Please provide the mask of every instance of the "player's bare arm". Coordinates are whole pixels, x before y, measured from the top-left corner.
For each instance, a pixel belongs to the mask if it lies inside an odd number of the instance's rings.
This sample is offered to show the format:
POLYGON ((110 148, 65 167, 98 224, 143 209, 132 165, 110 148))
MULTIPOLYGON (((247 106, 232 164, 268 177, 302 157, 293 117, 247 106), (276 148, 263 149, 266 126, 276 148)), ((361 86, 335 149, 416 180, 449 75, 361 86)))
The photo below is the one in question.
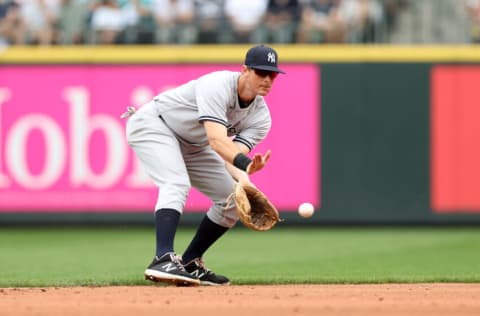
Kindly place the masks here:
MULTIPOLYGON (((210 146, 214 150, 227 162, 234 165, 234 160, 237 155, 240 154, 246 155, 250 150, 245 146, 239 148, 227 135, 227 130, 224 125, 211 121, 204 121, 204 125, 210 146)), ((265 155, 258 153, 256 153, 246 169, 246 173, 249 174, 259 171, 263 168, 270 158, 271 152, 267 151, 265 155)))
MULTIPOLYGON (((226 161, 225 162, 226 168, 228 171, 237 182, 244 186, 246 185, 255 186, 250 180, 248 173, 234 166, 230 163, 226 161)), ((242 143, 238 142, 234 142, 234 143, 242 153, 246 155, 249 153, 250 149, 242 143)))
POLYGON ((207 136, 210 147, 215 151, 226 161, 232 163, 235 157, 240 151, 239 149, 227 135, 227 130, 225 126, 216 122, 210 121, 204 121, 203 125, 206 131, 207 136))

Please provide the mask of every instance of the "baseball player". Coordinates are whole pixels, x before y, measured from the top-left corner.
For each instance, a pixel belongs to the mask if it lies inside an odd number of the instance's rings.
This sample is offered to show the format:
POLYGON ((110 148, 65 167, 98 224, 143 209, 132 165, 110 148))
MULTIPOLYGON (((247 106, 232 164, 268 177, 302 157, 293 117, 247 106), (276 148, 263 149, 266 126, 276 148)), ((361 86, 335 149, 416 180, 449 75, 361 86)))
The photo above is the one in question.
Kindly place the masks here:
POLYGON ((156 252, 154 259, 144 272, 146 279, 158 282, 167 282, 179 285, 226 285, 230 282, 228 278, 214 273, 206 267, 202 258, 207 249, 238 221, 234 203, 227 205, 226 200, 234 188, 235 181, 251 186, 249 175, 262 169, 270 158, 270 150, 263 154, 257 153, 250 158, 247 154, 265 138, 271 128, 271 117, 264 98, 269 92, 277 75, 284 72, 278 68, 278 54, 272 47, 261 45, 248 49, 243 67, 240 72, 224 71, 212 72, 156 96, 137 111, 131 107, 123 116, 129 117, 126 128, 127 140, 143 167, 160 190, 155 208, 156 252), (212 200, 212 205, 201 222, 191 242, 180 258, 174 251, 174 237, 189 191, 192 185, 212 200))

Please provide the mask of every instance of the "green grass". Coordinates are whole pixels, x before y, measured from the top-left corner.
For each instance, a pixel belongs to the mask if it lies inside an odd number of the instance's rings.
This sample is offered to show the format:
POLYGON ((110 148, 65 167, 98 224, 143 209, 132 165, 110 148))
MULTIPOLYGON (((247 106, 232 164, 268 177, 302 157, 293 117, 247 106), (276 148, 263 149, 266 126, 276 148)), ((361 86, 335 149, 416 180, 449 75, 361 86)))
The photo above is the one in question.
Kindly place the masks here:
MULTIPOLYGON (((239 227, 230 231, 206 253, 205 260, 211 269, 230 277, 234 284, 344 283, 431 282, 480 282, 480 228, 331 228, 317 227, 305 229, 277 227, 268 232, 255 232, 239 227)), ((146 285, 151 284, 143 279, 143 271, 152 258, 154 250, 154 228, 70 228, 0 228, 0 287, 40 286, 105 285, 146 285)), ((181 228, 177 233, 175 247, 180 253, 184 250, 194 233, 193 229, 181 228)))

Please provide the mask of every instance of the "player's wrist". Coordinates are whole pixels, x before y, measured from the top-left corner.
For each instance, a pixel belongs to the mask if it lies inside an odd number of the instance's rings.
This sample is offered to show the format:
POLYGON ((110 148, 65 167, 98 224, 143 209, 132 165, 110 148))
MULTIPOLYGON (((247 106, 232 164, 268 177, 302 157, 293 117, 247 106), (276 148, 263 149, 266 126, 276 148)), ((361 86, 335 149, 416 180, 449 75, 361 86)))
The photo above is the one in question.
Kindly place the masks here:
POLYGON ((234 158, 233 161, 233 165, 241 170, 246 171, 248 167, 252 161, 249 157, 242 153, 238 153, 234 158))

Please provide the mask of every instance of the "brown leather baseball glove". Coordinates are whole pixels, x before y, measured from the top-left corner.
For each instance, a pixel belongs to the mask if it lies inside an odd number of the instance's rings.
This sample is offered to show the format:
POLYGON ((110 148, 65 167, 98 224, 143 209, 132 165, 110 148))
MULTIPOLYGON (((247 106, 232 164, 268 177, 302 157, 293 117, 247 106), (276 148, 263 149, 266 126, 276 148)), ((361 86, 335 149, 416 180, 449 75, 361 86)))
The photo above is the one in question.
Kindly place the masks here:
POLYGON ((237 182, 234 191, 228 200, 229 200, 233 197, 240 220, 244 225, 253 230, 260 231, 265 231, 271 229, 277 222, 282 221, 279 217, 279 213, 275 206, 271 203, 266 195, 258 189, 252 186, 243 186, 237 182))

